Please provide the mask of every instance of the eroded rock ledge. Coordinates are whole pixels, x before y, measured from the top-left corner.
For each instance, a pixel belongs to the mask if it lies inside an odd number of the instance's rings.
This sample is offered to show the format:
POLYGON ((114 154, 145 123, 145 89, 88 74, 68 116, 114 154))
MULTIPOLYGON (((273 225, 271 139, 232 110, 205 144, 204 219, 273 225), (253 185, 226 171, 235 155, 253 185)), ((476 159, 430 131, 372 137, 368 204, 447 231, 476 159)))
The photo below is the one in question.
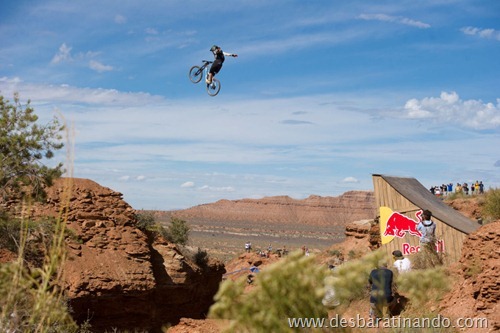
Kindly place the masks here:
POLYGON ((168 323, 176 324, 181 317, 202 318, 207 313, 225 270, 223 264, 214 260, 209 260, 207 264, 200 267, 179 248, 156 236, 147 234, 136 227, 135 211, 122 198, 121 194, 87 179, 64 178, 57 180, 48 191, 47 203, 43 205, 34 204, 30 209, 31 216, 58 216, 63 206, 68 208, 64 220, 70 232, 66 238, 67 250, 67 259, 64 265, 64 279, 60 282, 64 287, 75 319, 79 322, 89 320, 93 331, 117 329, 159 331, 160 327, 168 323))

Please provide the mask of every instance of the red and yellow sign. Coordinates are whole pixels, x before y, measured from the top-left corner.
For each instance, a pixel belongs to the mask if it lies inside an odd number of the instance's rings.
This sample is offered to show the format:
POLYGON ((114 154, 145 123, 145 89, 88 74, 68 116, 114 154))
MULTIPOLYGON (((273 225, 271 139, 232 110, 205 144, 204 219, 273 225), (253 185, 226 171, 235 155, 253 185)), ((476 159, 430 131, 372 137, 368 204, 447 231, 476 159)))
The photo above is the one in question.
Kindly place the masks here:
MULTIPOLYGON (((399 238, 403 238, 408 234, 417 237, 421 237, 422 235, 418 229, 417 231, 417 226, 422 220, 422 210, 417 211, 415 214, 416 220, 410 218, 398 212, 394 212, 391 208, 383 206, 380 209, 380 232, 382 245, 390 243, 395 237, 399 238)), ((401 250, 403 254, 410 254, 418 252, 421 246, 413 246, 408 243, 403 243, 401 250)), ((438 252, 444 252, 444 240, 439 240, 436 244, 436 248, 438 252)))

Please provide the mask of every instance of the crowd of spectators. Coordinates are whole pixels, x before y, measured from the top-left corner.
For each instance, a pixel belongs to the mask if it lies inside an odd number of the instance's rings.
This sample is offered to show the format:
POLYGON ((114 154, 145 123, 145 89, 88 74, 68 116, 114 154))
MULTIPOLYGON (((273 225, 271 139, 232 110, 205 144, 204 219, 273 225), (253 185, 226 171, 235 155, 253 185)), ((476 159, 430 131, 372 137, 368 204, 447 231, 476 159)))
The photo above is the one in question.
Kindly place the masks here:
POLYGON ((465 182, 463 183, 457 183, 455 186, 451 183, 447 184, 443 184, 440 186, 434 186, 430 188, 431 193, 437 196, 445 196, 449 195, 453 193, 464 193, 465 195, 484 194, 484 186, 482 181, 477 181, 470 184, 465 182))

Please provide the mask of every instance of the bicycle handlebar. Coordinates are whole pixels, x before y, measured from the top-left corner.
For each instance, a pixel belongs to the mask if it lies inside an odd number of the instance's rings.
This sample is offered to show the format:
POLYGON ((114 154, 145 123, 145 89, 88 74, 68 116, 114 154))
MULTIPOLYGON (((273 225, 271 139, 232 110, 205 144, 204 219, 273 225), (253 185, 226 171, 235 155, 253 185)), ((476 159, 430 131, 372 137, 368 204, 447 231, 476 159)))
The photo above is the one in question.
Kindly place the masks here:
POLYGON ((213 63, 213 61, 203 60, 202 61, 202 62, 210 64, 211 63, 213 63))

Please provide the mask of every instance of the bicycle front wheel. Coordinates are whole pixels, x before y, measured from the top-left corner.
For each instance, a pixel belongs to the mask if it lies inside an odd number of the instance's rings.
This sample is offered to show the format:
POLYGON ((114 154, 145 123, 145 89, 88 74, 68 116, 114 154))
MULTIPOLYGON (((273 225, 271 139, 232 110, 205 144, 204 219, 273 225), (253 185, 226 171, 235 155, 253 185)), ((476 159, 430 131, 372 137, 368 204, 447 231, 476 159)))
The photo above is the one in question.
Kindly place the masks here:
POLYGON ((193 66, 189 71, 189 78, 191 82, 196 83, 200 82, 203 76, 203 70, 198 66, 193 66))
POLYGON ((219 92, 221 87, 220 82, 220 81, 215 78, 213 78, 211 84, 207 84, 207 93, 211 96, 216 96, 219 92))

